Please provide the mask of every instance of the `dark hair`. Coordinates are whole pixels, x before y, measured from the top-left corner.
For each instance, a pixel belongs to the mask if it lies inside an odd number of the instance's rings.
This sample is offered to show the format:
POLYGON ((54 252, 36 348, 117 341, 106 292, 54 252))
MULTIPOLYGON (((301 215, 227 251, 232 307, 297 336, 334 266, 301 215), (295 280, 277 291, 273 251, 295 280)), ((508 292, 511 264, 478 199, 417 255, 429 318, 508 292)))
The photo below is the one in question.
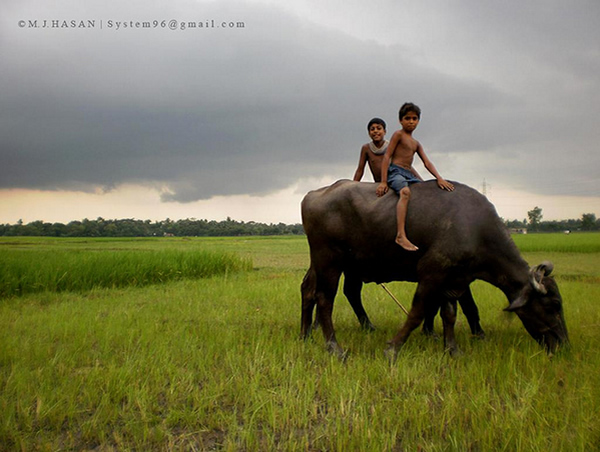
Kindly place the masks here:
POLYGON ((403 104, 399 111, 399 118, 401 121, 403 117, 410 112, 414 112, 417 116, 419 120, 421 115, 421 110, 418 106, 413 103, 409 102, 403 104))
POLYGON ((385 131, 386 129, 386 124, 384 120, 376 117, 372 119, 368 122, 367 129, 369 131, 371 126, 374 124, 378 124, 382 126, 385 131))

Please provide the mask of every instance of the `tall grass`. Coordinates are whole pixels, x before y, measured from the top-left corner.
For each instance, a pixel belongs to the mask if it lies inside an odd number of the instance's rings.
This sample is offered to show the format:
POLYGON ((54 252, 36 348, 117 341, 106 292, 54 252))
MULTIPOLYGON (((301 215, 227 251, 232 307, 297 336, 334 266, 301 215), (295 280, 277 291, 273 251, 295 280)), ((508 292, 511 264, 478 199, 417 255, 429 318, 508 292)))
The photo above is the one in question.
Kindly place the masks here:
POLYGON ((557 233, 530 234, 524 235, 516 234, 512 236, 516 244, 522 252, 541 252, 574 253, 596 253, 600 252, 600 234, 596 232, 591 232, 587 233, 575 233, 571 234, 557 233))
MULTIPOLYGON (((256 271, 148 286, 59 293, 43 292, 5 300, 0 306, 0 450, 216 450, 349 451, 353 450, 426 451, 588 451, 600 448, 600 387, 596 381, 600 364, 600 310, 600 283, 559 279, 566 264, 573 275, 600 276, 600 253, 529 252, 525 258, 553 260, 564 301, 572 348, 549 359, 514 316, 501 310, 508 303, 500 290, 479 281, 471 285, 488 339, 471 340, 467 321, 459 314, 456 334, 463 354, 453 359, 444 354, 441 342, 413 333, 394 364, 388 362, 381 351, 406 317, 380 287, 370 284, 363 287, 364 304, 378 330, 368 334, 361 330, 345 297, 338 295, 333 317, 339 342, 350 352, 344 363, 327 354, 320 330, 307 342, 300 341, 300 283, 307 266, 305 238, 265 239, 192 240, 186 247, 237 250, 254 262, 256 271)), ((401 301, 409 304, 415 284, 391 282, 388 286, 401 301)), ((160 246, 180 246, 174 240, 160 246)))
POLYGON ((186 278, 198 278, 251 269, 252 265, 250 260, 241 258, 231 253, 207 251, 159 250, 92 250, 4 249, 0 255, 0 297, 4 297, 46 291, 56 292, 71 291, 83 291, 97 288, 138 287, 186 278))

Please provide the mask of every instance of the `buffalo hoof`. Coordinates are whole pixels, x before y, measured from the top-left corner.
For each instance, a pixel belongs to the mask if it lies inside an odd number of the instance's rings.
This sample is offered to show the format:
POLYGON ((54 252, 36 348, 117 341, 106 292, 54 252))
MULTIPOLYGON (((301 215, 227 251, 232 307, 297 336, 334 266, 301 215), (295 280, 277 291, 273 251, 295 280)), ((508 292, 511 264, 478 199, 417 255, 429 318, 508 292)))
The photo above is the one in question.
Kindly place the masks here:
POLYGON ((309 327, 304 331, 301 331, 301 332, 300 336, 301 340, 305 341, 305 342, 312 338, 312 331, 313 331, 312 327, 313 326, 309 327))
POLYGON ((422 332, 423 335, 434 340, 436 340, 440 339, 440 336, 432 330, 429 330, 423 329, 422 332))
POLYGON ((471 335, 472 339, 479 340, 483 340, 487 337, 486 336, 483 330, 479 331, 481 332, 474 333, 471 335))
POLYGON ((388 361, 392 364, 396 362, 398 354, 398 350, 393 346, 391 345, 384 349, 384 354, 388 361))
POLYGON ((376 329, 371 322, 366 322, 361 324, 361 328, 365 331, 371 333, 369 332, 374 332, 376 329))
POLYGON ((456 346, 450 346, 452 347, 447 347, 445 351, 450 356, 453 358, 457 357, 461 355, 462 355, 462 351, 456 346))
POLYGON ((326 347, 328 352, 333 355, 337 357, 340 361, 345 361, 347 358, 347 352, 336 342, 327 342, 326 347))

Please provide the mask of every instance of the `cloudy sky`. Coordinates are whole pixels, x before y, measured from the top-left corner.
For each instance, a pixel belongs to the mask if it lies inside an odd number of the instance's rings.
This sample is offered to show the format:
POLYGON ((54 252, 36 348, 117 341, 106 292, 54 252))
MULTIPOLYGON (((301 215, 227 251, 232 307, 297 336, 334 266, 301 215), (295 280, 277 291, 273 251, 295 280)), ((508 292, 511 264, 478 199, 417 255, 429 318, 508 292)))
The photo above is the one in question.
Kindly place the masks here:
POLYGON ((388 138, 398 126, 398 109, 405 100, 419 104, 424 112, 415 135, 443 176, 484 190, 504 218, 523 219, 534 206, 543 208, 544 219, 580 218, 583 213, 600 213, 600 1, 508 0, 496 3, 477 0, 374 0, 370 1, 314 0, 197 0, 149 1, 7 0, 0 7, 0 223, 108 218, 171 219, 188 218, 295 223, 300 221, 299 202, 307 191, 353 175, 362 143, 367 142, 366 123, 376 115, 388 121, 388 138))

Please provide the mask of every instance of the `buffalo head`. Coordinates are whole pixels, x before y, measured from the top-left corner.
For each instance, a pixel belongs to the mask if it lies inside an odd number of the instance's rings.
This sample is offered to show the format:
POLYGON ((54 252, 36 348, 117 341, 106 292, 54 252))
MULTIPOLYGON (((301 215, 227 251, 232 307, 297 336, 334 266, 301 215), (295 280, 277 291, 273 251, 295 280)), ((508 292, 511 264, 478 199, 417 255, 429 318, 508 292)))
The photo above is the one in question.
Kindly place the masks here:
POLYGON ((549 276, 553 269, 553 263, 545 262, 530 270, 529 283, 523 289, 517 298, 504 310, 514 312, 518 315, 527 331, 540 345, 544 346, 549 354, 554 353, 559 346, 568 344, 569 340, 563 313, 562 299, 555 280, 549 276))

